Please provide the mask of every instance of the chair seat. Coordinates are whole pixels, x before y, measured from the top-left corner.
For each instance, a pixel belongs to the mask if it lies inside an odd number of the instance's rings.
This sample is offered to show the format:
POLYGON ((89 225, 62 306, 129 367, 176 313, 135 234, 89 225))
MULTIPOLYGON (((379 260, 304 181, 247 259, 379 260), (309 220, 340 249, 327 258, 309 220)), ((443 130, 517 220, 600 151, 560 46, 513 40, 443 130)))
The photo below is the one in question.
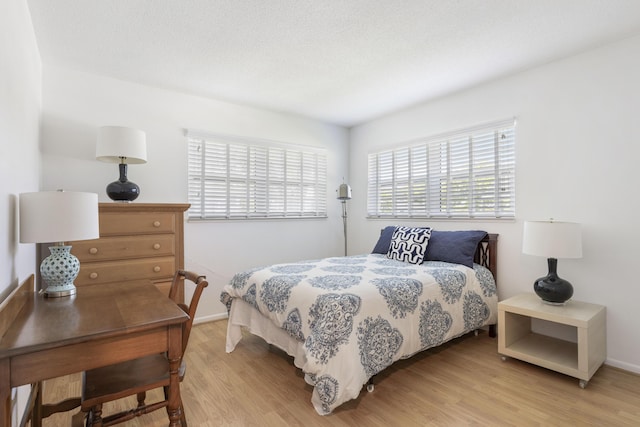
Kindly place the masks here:
POLYGON ((108 366, 86 371, 83 380, 82 410, 88 410, 98 403, 116 400, 136 393, 155 388, 169 386, 169 370, 168 361, 164 354, 156 354, 108 366))

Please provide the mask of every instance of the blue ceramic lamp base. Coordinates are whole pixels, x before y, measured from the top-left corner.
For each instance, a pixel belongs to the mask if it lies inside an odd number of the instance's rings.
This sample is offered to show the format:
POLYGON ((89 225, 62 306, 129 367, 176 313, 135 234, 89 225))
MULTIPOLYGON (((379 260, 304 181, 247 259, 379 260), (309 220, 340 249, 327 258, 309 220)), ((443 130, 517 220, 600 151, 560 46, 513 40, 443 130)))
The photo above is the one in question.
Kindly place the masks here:
POLYGON ((557 258, 548 258, 548 264, 549 272, 547 276, 537 279, 534 283, 534 291, 545 303, 555 305, 563 305, 573 296, 573 288, 571 284, 557 275, 557 258))
POLYGON ((140 194, 140 187, 127 179, 127 164, 123 163, 119 163, 119 179, 109 184, 106 189, 108 197, 115 201, 122 202, 130 202, 136 199, 140 194))

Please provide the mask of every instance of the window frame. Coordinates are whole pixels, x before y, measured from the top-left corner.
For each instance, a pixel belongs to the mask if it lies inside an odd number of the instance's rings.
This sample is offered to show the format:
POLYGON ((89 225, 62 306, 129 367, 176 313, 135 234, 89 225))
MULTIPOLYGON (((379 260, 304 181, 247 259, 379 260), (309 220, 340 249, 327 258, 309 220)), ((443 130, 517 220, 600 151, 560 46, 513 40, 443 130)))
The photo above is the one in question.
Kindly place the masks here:
POLYGON ((510 118, 415 140, 407 143, 384 147, 369 153, 367 160, 367 219, 396 218, 411 219, 415 218, 480 220, 495 219, 514 219, 516 206, 515 190, 516 180, 515 162, 516 146, 516 118, 510 118))
POLYGON ((191 206, 187 212, 187 220, 194 221, 327 218, 327 149, 252 138, 206 133, 187 129, 186 134, 188 155, 187 166, 188 196, 191 206))

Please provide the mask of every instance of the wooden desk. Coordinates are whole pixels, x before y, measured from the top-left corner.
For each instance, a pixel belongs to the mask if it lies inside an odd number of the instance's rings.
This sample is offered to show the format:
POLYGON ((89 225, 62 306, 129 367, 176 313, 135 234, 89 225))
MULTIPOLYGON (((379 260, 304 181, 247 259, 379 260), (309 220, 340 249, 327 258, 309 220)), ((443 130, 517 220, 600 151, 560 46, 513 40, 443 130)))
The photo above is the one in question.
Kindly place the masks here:
MULTIPOLYGON (((170 366, 169 414, 170 426, 180 426, 180 411, 181 403, 178 372, 181 356, 182 324, 189 318, 178 306, 149 283, 127 282, 78 287, 76 296, 61 298, 48 298, 32 293, 25 296, 25 292, 20 290, 9 297, 21 301, 22 306, 11 323, 4 325, 6 331, 2 336, 0 328, 0 427, 11 427, 11 388, 40 382, 49 379, 128 360, 155 353, 167 352, 170 366)), ((0 317, 0 327, 3 321, 0 317)))

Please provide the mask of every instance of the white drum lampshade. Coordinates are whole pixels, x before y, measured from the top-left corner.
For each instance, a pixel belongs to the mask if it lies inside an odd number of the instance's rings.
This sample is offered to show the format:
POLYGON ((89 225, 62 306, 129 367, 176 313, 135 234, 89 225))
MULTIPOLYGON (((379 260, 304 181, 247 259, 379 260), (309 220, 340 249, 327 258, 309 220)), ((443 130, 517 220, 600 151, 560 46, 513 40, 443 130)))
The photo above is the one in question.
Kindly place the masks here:
POLYGON ((75 294, 76 289, 73 283, 79 272, 80 264, 77 258, 70 252, 72 246, 65 246, 63 242, 99 238, 98 196, 94 193, 54 191, 20 194, 19 202, 20 222, 20 243, 55 243, 50 247, 51 255, 44 259, 40 266, 41 276, 44 282, 42 287, 46 296, 53 297, 69 296, 75 294))
POLYGON ((114 201, 129 202, 134 200, 140 195, 140 189, 138 185, 132 182, 127 179, 127 172, 128 164, 141 164, 146 163, 147 159, 146 144, 146 133, 140 130, 126 127, 116 126, 104 126, 99 129, 96 147, 96 159, 104 162, 119 163, 119 179, 109 184, 106 190, 109 197, 114 201))

